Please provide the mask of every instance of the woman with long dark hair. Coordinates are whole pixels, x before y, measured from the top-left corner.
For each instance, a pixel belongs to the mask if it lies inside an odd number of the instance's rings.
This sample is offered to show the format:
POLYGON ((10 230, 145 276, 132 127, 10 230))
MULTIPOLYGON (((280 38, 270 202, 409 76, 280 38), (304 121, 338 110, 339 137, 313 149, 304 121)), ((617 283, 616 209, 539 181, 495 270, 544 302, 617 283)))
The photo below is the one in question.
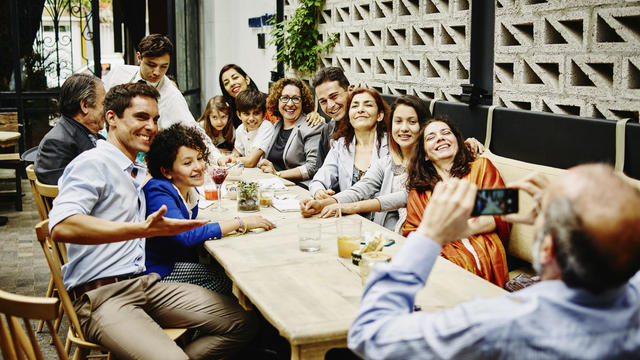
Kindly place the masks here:
MULTIPOLYGON (((445 118, 428 120, 423 132, 423 146, 418 146, 415 157, 409 168, 407 186, 410 191, 407 203, 407 219, 402 229, 405 236, 416 229, 421 222, 424 210, 430 199, 434 186, 439 182, 454 178, 464 178, 482 188, 505 187, 497 169, 487 158, 481 157, 474 160, 472 153, 464 145, 462 134, 453 123, 445 118)), ((479 216, 469 220, 469 225, 473 232, 471 236, 448 244, 442 249, 441 256, 477 275, 501 287, 508 279, 508 270, 504 243, 508 238, 511 226, 498 216, 479 216)))

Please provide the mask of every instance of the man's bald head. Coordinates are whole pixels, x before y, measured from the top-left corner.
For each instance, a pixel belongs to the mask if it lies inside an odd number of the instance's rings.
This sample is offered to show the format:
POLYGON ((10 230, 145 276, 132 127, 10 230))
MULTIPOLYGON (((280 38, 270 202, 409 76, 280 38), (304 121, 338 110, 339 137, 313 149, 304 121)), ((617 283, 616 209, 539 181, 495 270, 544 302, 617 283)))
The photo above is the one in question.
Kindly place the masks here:
POLYGON ((555 257, 560 267, 563 279, 569 286, 589 289, 594 292, 600 292, 624 283, 640 269, 640 191, 615 174, 610 166, 597 164, 579 166, 571 169, 548 188, 547 201, 545 212, 544 232, 551 235, 554 241, 555 257))

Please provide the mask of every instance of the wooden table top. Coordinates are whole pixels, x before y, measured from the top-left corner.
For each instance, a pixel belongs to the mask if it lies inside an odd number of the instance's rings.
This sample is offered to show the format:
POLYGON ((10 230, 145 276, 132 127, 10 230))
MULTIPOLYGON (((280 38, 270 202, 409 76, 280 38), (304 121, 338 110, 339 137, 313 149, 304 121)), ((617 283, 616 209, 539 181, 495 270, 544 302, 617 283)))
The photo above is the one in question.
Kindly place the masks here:
POLYGON ((0 131, 0 146, 3 147, 12 146, 17 144, 17 142, 21 135, 20 132, 6 131, 0 131))
MULTIPOLYGON (((236 286, 280 333, 294 345, 346 339, 348 330, 357 313, 363 288, 357 267, 351 264, 351 260, 339 258, 337 254, 336 219, 302 218, 299 212, 280 212, 272 208, 261 208, 259 214, 277 223, 277 228, 267 232, 251 232, 241 236, 232 236, 205 242, 205 248, 224 267, 236 286), (301 252, 298 247, 297 224, 303 221, 311 221, 321 224, 321 250, 315 253, 301 252)), ((419 292, 415 303, 425 311, 430 312, 451 307, 477 297, 491 297, 507 294, 504 290, 466 271, 443 258, 438 258, 425 288, 419 292)), ((362 232, 383 231, 388 238, 393 239, 397 242, 383 251, 392 255, 398 251, 405 238, 357 215, 350 215, 362 218, 362 232)), ((229 211, 218 212, 209 208, 200 210, 199 217, 220 220, 246 215, 236 211, 235 201, 224 199, 223 204, 229 211)), ((310 195, 304 190, 294 185, 287 191, 297 194, 299 198, 310 195)), ((250 177, 257 169, 245 169, 244 177, 250 177)))

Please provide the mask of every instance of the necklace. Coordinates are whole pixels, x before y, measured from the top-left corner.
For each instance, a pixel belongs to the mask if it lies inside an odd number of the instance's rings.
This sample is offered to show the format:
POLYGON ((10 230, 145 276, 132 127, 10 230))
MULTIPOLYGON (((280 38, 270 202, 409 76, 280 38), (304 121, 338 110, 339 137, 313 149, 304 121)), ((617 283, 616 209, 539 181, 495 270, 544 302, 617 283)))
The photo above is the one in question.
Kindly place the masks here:
POLYGON ((398 176, 407 171, 405 166, 401 164, 399 165, 392 162, 392 164, 391 168, 394 175, 394 176, 398 176))

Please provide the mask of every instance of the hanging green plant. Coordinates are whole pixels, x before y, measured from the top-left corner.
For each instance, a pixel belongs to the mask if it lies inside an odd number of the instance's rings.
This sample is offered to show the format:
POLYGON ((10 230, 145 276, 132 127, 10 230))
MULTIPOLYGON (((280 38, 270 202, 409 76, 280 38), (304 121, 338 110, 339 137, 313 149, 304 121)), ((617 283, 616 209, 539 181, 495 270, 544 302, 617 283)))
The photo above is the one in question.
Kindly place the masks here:
POLYGON ((269 44, 275 45, 278 49, 273 60, 283 63, 287 69, 293 69, 306 74, 312 74, 316 70, 320 54, 333 48, 339 40, 338 33, 330 34, 324 42, 318 44, 319 34, 317 27, 319 14, 325 0, 299 0, 299 6, 291 17, 285 21, 280 23, 274 24, 270 32, 271 37, 269 44))

